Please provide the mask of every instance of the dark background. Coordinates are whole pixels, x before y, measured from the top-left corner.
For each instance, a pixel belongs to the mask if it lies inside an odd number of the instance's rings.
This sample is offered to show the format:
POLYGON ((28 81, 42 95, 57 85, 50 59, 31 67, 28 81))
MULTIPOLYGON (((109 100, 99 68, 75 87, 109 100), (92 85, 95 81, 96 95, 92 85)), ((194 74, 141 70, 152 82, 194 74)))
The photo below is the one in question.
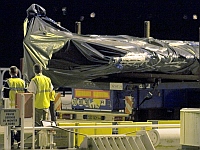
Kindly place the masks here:
POLYGON ((162 0, 105 0, 107 1, 99 0, 34 0, 20 0, 1 0, 0 5, 0 9, 1 21, 0 25, 1 29, 0 56, 0 67, 9 67, 12 65, 20 66, 20 60, 23 56, 23 22, 26 17, 26 11, 31 4, 37 4, 46 9, 47 16, 57 22, 61 22, 61 25, 72 32, 75 32, 75 21, 82 21, 82 34, 114 35, 120 35, 118 34, 129 35, 139 37, 144 37, 144 21, 150 21, 151 25, 151 36, 157 39, 197 41, 199 40, 199 34, 200 12, 199 14, 200 6, 200 0, 170 0, 166 1, 162 0), (91 12, 95 12, 95 18, 90 17, 91 12), (197 15, 197 19, 193 19, 193 15, 197 15))

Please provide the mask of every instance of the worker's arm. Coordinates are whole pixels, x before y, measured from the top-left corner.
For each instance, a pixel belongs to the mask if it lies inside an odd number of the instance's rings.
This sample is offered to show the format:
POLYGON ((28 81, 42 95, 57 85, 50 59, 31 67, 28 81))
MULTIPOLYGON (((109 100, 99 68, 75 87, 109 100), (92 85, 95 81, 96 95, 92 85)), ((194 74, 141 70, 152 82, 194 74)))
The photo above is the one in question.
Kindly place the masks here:
POLYGON ((50 93, 50 101, 54 101, 55 99, 55 90, 52 90, 50 93))
POLYGON ((27 90, 28 92, 36 94, 36 86, 34 82, 34 81, 31 80, 31 81, 28 87, 27 86, 27 90))

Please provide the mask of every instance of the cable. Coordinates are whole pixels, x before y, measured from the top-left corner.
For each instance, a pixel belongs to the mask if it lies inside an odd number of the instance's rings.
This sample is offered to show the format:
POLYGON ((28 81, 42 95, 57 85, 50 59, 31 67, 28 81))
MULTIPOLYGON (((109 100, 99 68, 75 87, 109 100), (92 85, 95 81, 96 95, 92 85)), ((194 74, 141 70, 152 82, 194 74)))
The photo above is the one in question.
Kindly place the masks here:
MULTIPOLYGON (((32 137, 33 135, 32 134, 25 139, 23 140, 25 141, 32 137)), ((36 136, 39 132, 40 131, 42 130, 35 130, 35 134, 36 136)), ((41 124, 37 122, 35 122, 35 124, 40 126, 41 124)), ((21 138, 19 142, 17 142, 17 143, 19 147, 20 142, 21 144, 21 138)), ((36 138, 35 142, 37 140, 36 138)))
MULTIPOLYGON (((83 136, 87 137, 88 135, 81 133, 80 133, 73 131, 61 128, 57 126, 53 126, 51 123, 51 127, 62 130, 72 133, 78 134, 83 136)), ((23 140, 25 141, 32 137, 34 135, 31 135, 29 136, 25 139, 23 140)), ((40 131, 42 130, 36 130, 35 133, 36 136, 39 132, 40 131)), ((20 141, 16 143, 18 144, 18 145, 22 142, 20 141)), ((36 138, 35 142, 37 140, 36 138)))
POLYGON ((80 133, 73 131, 61 128, 57 126, 50 126, 54 128, 55 128, 66 131, 68 132, 77 134, 82 135, 86 137, 88 136, 88 135, 81 133, 80 133))

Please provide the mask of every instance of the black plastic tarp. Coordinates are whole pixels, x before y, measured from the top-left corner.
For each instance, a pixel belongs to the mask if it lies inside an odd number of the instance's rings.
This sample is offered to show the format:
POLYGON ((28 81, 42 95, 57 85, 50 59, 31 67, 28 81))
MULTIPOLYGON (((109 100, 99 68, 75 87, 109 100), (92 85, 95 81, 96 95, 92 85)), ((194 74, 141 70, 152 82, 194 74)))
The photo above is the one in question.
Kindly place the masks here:
POLYGON ((42 64, 43 68, 43 73, 51 78, 54 85, 59 87, 76 85, 75 84, 82 81, 95 81, 95 80, 104 82, 126 82, 133 81, 138 78, 141 78, 140 74, 160 74, 169 75, 199 75, 199 42, 187 41, 165 40, 160 40, 152 38, 142 38, 125 35, 107 36, 109 35, 81 35, 71 32, 58 24, 53 20, 47 17, 45 9, 36 4, 32 4, 27 10, 27 17, 24 23, 24 39, 23 43, 24 49, 23 74, 28 81, 34 76, 32 66, 36 63, 42 64), (127 78, 126 73, 134 75, 127 78))

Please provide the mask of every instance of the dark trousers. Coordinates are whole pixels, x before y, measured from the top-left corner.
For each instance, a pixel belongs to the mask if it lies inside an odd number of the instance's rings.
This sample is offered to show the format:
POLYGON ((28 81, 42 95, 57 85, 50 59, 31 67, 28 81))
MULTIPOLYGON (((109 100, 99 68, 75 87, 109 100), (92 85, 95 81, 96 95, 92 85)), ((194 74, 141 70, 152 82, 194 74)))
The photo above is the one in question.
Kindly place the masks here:
POLYGON ((11 130, 11 148, 14 144, 15 137, 14 134, 15 134, 13 130, 11 130))
MULTIPOLYGON (((18 144, 18 147, 20 145, 21 137, 21 132, 19 129, 15 134, 14 130, 11 130, 11 147, 14 146, 14 141, 16 140, 18 144)), ((17 127, 21 127, 21 117, 19 120, 20 123, 19 126, 15 126, 17 127)))
POLYGON ((14 146, 14 141, 16 140, 19 146, 20 144, 19 145, 21 135, 21 131, 17 131, 15 134, 13 130, 11 130, 11 147, 14 146))
POLYGON ((19 144, 21 136, 21 131, 17 131, 15 135, 15 139, 19 144))
POLYGON ((54 101, 50 101, 50 107, 49 108, 51 117, 51 121, 56 121, 56 116, 54 108, 54 101))
POLYGON ((44 120, 48 120, 48 114, 49 108, 41 109, 39 109, 35 108, 35 126, 42 126, 42 122, 40 121, 44 120))

